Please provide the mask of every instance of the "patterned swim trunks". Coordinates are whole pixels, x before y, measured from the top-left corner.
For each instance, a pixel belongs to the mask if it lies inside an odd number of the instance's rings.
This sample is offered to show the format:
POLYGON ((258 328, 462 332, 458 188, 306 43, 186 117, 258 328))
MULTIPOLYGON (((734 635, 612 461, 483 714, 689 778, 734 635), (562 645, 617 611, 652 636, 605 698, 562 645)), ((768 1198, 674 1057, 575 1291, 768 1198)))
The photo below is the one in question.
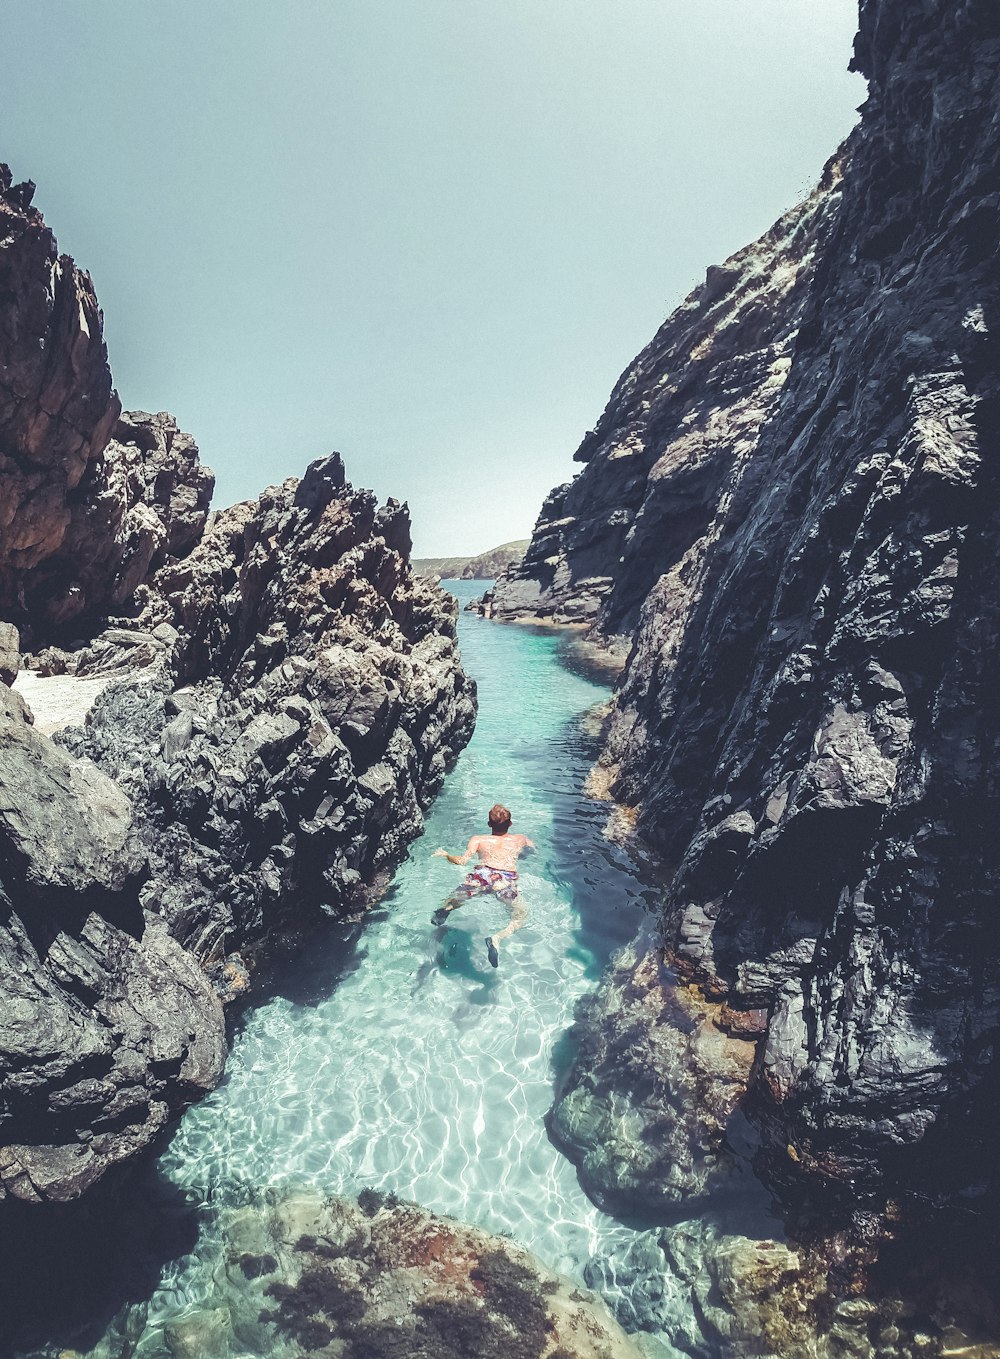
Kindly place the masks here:
POLYGON ((470 872, 456 890, 454 895, 470 898, 492 891, 498 898, 509 902, 515 900, 518 894, 518 876, 516 872, 501 870, 483 865, 470 872))

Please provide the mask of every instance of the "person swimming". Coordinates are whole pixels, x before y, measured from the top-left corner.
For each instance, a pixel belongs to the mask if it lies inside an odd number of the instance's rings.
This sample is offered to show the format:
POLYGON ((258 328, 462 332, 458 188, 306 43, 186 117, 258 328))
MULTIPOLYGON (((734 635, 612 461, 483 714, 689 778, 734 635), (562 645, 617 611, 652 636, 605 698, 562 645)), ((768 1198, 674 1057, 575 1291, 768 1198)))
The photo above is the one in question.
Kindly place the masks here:
POLYGON ((463 855, 454 855, 439 847, 433 853, 433 857, 445 857, 453 864, 465 866, 475 854, 480 861, 431 918, 434 924, 441 925, 449 914, 470 899, 490 892, 512 906, 511 922, 501 931, 485 938, 488 960, 494 968, 499 966, 499 943, 521 928, 528 912, 519 898, 517 862, 522 852, 535 849, 533 842, 524 834, 510 834, 511 812, 501 804, 495 804, 488 814, 489 834, 472 836, 463 855))

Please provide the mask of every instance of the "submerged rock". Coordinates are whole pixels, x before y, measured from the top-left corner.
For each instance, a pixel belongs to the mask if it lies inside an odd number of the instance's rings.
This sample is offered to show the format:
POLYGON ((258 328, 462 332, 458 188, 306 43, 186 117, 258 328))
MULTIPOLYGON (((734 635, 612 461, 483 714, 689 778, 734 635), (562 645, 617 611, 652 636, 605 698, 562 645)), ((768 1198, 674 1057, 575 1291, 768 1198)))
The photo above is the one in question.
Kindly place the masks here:
POLYGON ((684 1203, 690 1212, 694 1200, 713 1193, 733 1173, 728 1151, 730 1128, 749 1083, 754 1048, 723 1033, 715 1021, 719 1008, 708 1005, 689 988, 679 987, 654 941, 648 938, 619 954, 603 979, 599 992, 579 1005, 574 1033, 576 1058, 559 1088, 552 1115, 552 1134, 579 1166, 582 1184, 599 1203, 651 1212, 684 1203))
POLYGON ((245 1206, 218 1208, 213 1293, 183 1315, 145 1328, 142 1308, 119 1319, 113 1339, 88 1352, 89 1359, 125 1359, 137 1352, 155 1359, 238 1355, 295 1356, 315 1353, 349 1359, 604 1359, 638 1359, 642 1351, 625 1335, 598 1297, 549 1271, 516 1243, 367 1190, 355 1201, 304 1190, 269 1190, 245 1206))

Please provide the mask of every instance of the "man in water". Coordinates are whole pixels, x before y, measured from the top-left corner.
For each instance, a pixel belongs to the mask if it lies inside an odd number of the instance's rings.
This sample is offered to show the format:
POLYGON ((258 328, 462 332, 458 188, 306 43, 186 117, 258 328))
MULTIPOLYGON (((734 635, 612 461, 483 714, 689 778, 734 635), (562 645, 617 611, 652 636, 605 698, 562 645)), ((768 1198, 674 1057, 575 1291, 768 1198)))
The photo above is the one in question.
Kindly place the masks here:
POLYGON ((499 943, 521 928, 526 918, 526 910, 518 897, 518 876, 516 865, 519 855, 526 849, 535 849, 533 842, 522 834, 510 834, 511 814, 506 807, 496 803, 489 812, 488 819, 490 834, 473 836, 469 841, 465 853, 459 856, 453 855, 441 848, 434 851, 434 857, 443 856, 455 865, 465 865, 476 854, 480 862, 453 892, 446 903, 435 912, 431 919, 434 924, 442 924, 450 912, 458 908, 471 898, 490 892, 512 906, 511 922, 496 934, 485 939, 489 961, 494 968, 499 964, 499 943))

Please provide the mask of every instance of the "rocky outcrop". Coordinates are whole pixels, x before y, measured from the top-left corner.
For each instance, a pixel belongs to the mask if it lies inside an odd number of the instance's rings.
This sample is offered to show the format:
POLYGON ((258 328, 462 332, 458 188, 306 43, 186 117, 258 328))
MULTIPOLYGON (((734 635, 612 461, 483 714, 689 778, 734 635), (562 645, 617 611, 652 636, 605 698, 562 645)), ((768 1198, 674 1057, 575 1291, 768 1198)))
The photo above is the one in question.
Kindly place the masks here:
MULTIPOLYGON (((377 893, 422 826, 422 815, 474 727, 474 689, 460 668, 455 642, 456 603, 408 570, 409 528, 405 507, 348 487, 338 454, 248 504, 223 511, 183 560, 169 558, 136 592, 129 628, 110 627, 77 651, 46 650, 47 665, 63 677, 24 686, 43 703, 45 683, 86 688, 87 724, 59 731, 54 744, 31 728, 21 696, 8 691, 7 758, 0 769, 0 836, 7 925, 0 937, 1 985, 16 1007, 0 1033, 0 1083, 6 1112, 0 1124, 0 1192, 23 1198, 71 1199, 152 1139, 172 1113, 217 1081, 224 1053, 222 1011, 207 976, 227 1000, 247 987, 247 968, 279 932, 297 938, 325 917, 355 914, 377 893)), ((182 495, 178 519, 192 509, 182 495)))
POLYGON ((86 513, 102 478, 102 455, 121 408, 113 388, 102 332, 102 320, 91 280, 68 256, 59 255, 53 235, 32 203, 33 183, 13 185, 9 167, 0 165, 0 294, 5 299, 0 318, 0 608, 5 616, 21 621, 40 610, 53 622, 80 612, 84 601, 71 573, 54 565, 63 544, 81 511, 86 513))
POLYGON ((393 501, 379 508, 373 496, 346 485, 342 460, 335 454, 252 502, 219 513, 197 548, 180 563, 166 565, 150 579, 132 637, 124 644, 106 643, 124 666, 143 647, 154 660, 139 683, 111 686, 99 695, 85 729, 59 738, 74 752, 91 758, 129 794, 150 868, 140 899, 168 922, 172 934, 206 962, 257 946, 281 923, 303 927, 327 914, 356 912, 402 858, 447 770, 472 733, 475 690, 460 669, 455 644, 455 605, 430 584, 410 575, 407 510, 393 501))
POLYGON ((529 544, 527 539, 506 543, 473 557, 454 557, 415 559, 413 565, 417 573, 451 579, 493 579, 520 561, 529 544))
POLYGON ((180 1106, 217 1083, 225 1054, 222 1007, 195 961, 169 936, 162 920, 140 910, 134 886, 144 867, 133 836, 132 807, 120 788, 88 761, 72 759, 33 729, 21 698, 0 685, 0 1065, 0 1199, 63 1200, 78 1196, 112 1167, 145 1146, 180 1106))
POLYGON ((208 517, 214 478, 171 415, 119 412, 91 280, 57 251, 50 231, 5 168, 0 171, 0 282, 4 295, 0 348, 0 740, 0 983, 0 1198, 71 1200, 148 1143, 176 1111, 219 1080, 224 1052, 221 1004, 248 987, 248 968, 280 932, 297 938, 325 917, 355 914, 385 885, 474 724, 474 687, 461 670, 455 642, 455 602, 410 572, 407 508, 349 488, 338 454, 249 503, 208 517), (37 730, 25 702, 13 683, 40 708, 37 730))
MULTIPOLYGON (((999 1110, 995 1039, 1000 1020, 996 914, 1000 861, 997 854, 998 622, 993 562, 1000 546, 1000 504, 992 457, 1000 437, 1000 290, 995 269, 1000 148, 1000 15, 988 0, 863 1, 855 62, 871 83, 860 126, 847 144, 840 187, 813 210, 815 253, 800 293, 772 294, 788 333, 781 388, 724 440, 720 490, 684 496, 685 477, 702 485, 704 438, 696 416, 693 446, 669 445, 658 535, 678 551, 658 551, 650 582, 635 594, 626 538, 643 521, 647 481, 622 479, 629 457, 593 461, 545 515, 581 521, 580 506, 605 502, 605 522, 622 524, 603 539, 567 524, 536 539, 524 562, 534 570, 549 555, 570 589, 587 580, 594 604, 557 590, 562 616, 588 617, 613 633, 642 613, 616 703, 605 763, 615 795, 637 809, 638 830, 675 867, 664 905, 665 939, 681 971, 743 1022, 759 1047, 749 1106, 763 1137, 762 1163, 776 1184, 882 1196, 918 1186, 923 1193, 976 1195, 995 1173, 992 1141, 999 1110)), ((664 348, 659 372, 647 372, 654 345, 614 397, 595 449, 642 444, 647 430, 628 402, 629 385, 645 373, 648 393, 711 378, 713 369, 664 348)), ((717 383, 704 404, 724 427, 732 412, 717 383)), ((502 617, 514 581, 497 590, 493 612, 502 617)), ((536 571, 530 607, 551 588, 536 571)), ((680 332, 689 303, 660 335, 680 332)))
POLYGON ((789 370, 791 352, 817 257, 835 222, 840 199, 840 165, 832 161, 815 193, 775 224, 762 238, 707 273, 705 283, 690 295, 621 377, 601 418, 574 455, 587 466, 575 480, 555 489, 545 501, 524 559, 499 578, 481 609, 499 620, 540 616, 558 623, 586 623, 598 639, 622 649, 637 625, 641 606, 658 580, 671 573, 683 590, 710 542, 722 499, 756 447, 761 428, 776 407, 789 370))
POLYGON ((0 324, 0 612, 31 635, 44 636, 61 625, 80 631, 103 613, 123 609, 150 570, 191 550, 203 530, 214 483, 213 473, 199 464, 196 444, 166 414, 120 413, 103 338, 103 320, 90 277, 58 250, 53 234, 31 203, 33 184, 12 185, 9 168, 0 165, 0 291, 4 299, 0 324))

